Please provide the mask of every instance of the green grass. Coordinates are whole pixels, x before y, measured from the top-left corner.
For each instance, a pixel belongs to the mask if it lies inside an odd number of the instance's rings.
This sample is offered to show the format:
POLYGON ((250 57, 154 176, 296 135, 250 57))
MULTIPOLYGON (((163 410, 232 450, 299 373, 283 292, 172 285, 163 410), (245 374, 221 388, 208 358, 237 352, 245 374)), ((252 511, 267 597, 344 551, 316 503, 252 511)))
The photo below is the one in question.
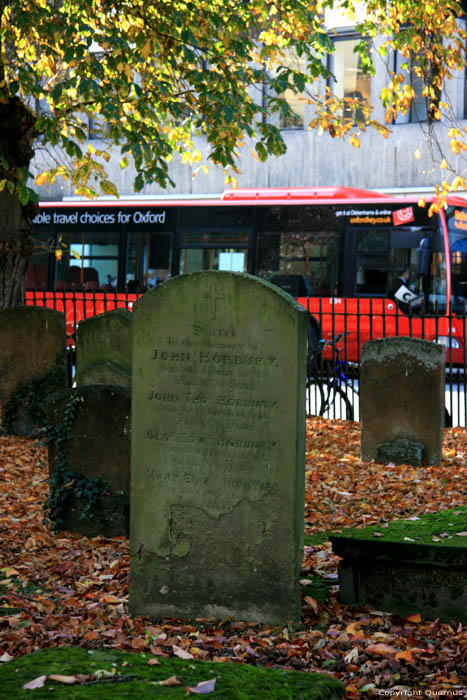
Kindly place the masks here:
POLYGON ((331 531, 322 532, 316 533, 309 535, 305 534, 304 539, 304 544, 307 546, 319 545, 330 541, 330 535, 334 533, 331 531))
POLYGON ((56 700, 121 700, 174 699, 187 697, 187 686, 194 687, 200 682, 216 679, 215 690, 207 696, 213 700, 320 700, 340 700, 343 696, 343 688, 340 682, 328 675, 260 668, 241 664, 188 661, 176 658, 159 658, 160 665, 151 666, 147 663, 151 655, 107 650, 88 650, 77 647, 41 650, 0 665, 0 698, 7 700, 40 700, 47 697, 56 700), (23 685, 40 676, 55 674, 71 676, 78 674, 90 675, 100 671, 106 672, 98 683, 66 685, 48 678, 43 688, 23 691, 23 685), (176 675, 181 684, 173 687, 161 686, 159 682, 176 675), (109 673, 129 678, 125 680, 105 680, 109 673))

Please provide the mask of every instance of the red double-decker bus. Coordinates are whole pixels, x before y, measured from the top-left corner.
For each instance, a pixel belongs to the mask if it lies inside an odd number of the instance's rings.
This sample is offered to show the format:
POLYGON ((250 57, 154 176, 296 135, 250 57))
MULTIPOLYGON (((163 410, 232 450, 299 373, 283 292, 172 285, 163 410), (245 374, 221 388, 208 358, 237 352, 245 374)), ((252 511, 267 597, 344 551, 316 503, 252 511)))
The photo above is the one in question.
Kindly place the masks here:
POLYGON ((346 332, 346 360, 357 360, 362 343, 371 338, 394 335, 410 335, 444 343, 449 349, 450 362, 465 365, 464 321, 467 292, 467 199, 448 196, 447 206, 429 216, 430 201, 423 207, 414 199, 392 197, 373 191, 339 187, 316 188, 241 189, 228 191, 218 197, 42 202, 35 220, 36 248, 28 269, 26 302, 50 306, 66 312, 70 336, 81 318, 119 306, 131 306, 138 296, 169 277, 198 270, 229 270, 245 272, 267 279, 293 294, 310 312, 310 336, 330 338, 341 332, 346 332), (397 277, 405 271, 410 276, 402 293, 393 294, 397 277))

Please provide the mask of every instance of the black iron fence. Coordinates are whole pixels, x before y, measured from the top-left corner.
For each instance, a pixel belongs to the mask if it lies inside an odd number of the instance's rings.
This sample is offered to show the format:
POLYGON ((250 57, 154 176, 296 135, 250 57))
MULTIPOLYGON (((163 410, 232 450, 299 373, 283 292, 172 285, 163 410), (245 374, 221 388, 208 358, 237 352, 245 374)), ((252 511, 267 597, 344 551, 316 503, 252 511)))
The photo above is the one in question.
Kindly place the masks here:
MULTIPOLYGON (((312 298, 302 300, 310 313, 311 329, 309 336, 309 359, 307 373, 307 413, 333 418, 359 419, 359 373, 362 345, 370 339, 398 336, 409 336, 443 344, 446 349, 446 423, 455 426, 466 426, 467 406, 466 378, 467 356, 466 340, 467 328, 467 315, 463 314, 418 317, 405 315, 399 312, 391 299, 352 299, 312 298)), ((65 313, 70 357, 72 361, 76 329, 80 320, 119 308, 131 310, 140 294, 134 292, 90 291, 77 289, 64 291, 39 291, 29 290, 26 294, 26 303, 55 309, 65 313)))
POLYGON ((124 292, 110 291, 87 291, 83 288, 74 288, 70 290, 43 291, 30 289, 26 293, 26 305, 40 306, 54 309, 65 314, 68 340, 68 345, 73 345, 77 326, 80 321, 96 315, 117 309, 126 309, 131 311, 134 304, 141 294, 128 291, 124 292))
POLYGON ((312 415, 322 415, 327 417, 359 420, 359 381, 361 354, 364 343, 370 340, 388 337, 404 336, 441 343, 446 349, 446 363, 445 418, 447 426, 466 426, 467 404, 466 379, 467 357, 466 339, 467 329, 467 317, 465 313, 434 316, 407 316, 398 311, 391 299, 310 299, 308 301, 308 311, 319 326, 322 337, 317 355, 309 357, 309 365, 307 375, 307 412, 312 415))

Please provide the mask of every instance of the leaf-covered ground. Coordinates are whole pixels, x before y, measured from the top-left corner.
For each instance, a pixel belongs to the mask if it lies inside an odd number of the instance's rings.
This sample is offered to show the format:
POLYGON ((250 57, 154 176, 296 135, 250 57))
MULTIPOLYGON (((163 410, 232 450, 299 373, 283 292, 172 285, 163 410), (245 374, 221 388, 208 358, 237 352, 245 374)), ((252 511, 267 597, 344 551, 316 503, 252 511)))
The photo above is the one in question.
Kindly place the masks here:
MULTIPOLYGON (((171 656, 331 673, 346 685, 346 698, 424 695, 467 696, 467 627, 455 621, 449 624, 413 616, 407 620, 369 608, 355 608, 339 604, 336 585, 332 589, 325 603, 320 603, 304 588, 301 625, 299 629, 274 628, 246 622, 201 620, 193 622, 165 619, 157 623, 127 615, 127 593, 129 569, 128 541, 123 538, 89 539, 63 532, 53 534, 43 522, 43 504, 47 495, 47 454, 45 448, 37 448, 33 440, 0 437, 0 663, 38 648, 78 645, 90 649, 106 648, 144 652, 155 657, 171 656)), ((347 526, 362 526, 467 504, 467 432, 463 429, 450 429, 445 434, 443 462, 439 466, 418 468, 361 462, 359 455, 359 424, 312 418, 307 423, 307 488, 305 526, 307 535, 340 531, 347 526)), ((305 546, 303 577, 316 573, 336 583, 337 561, 328 543, 305 546)))

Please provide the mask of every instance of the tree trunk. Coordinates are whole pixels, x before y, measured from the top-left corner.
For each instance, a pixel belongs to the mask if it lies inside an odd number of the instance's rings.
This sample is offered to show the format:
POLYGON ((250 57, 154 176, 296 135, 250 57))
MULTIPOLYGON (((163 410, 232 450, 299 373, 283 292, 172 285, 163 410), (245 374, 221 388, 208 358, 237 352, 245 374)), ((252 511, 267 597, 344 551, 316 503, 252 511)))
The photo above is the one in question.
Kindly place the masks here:
MULTIPOLYGON (((33 250, 32 223, 35 207, 30 203, 23 207, 15 190, 12 194, 6 185, 0 193, 0 310, 24 304, 25 280, 28 260, 33 250)), ((19 98, 10 97, 0 103, 0 181, 5 179, 16 184, 26 184, 16 169, 20 168, 27 171, 34 152, 32 145, 35 137, 35 116, 19 98)))

